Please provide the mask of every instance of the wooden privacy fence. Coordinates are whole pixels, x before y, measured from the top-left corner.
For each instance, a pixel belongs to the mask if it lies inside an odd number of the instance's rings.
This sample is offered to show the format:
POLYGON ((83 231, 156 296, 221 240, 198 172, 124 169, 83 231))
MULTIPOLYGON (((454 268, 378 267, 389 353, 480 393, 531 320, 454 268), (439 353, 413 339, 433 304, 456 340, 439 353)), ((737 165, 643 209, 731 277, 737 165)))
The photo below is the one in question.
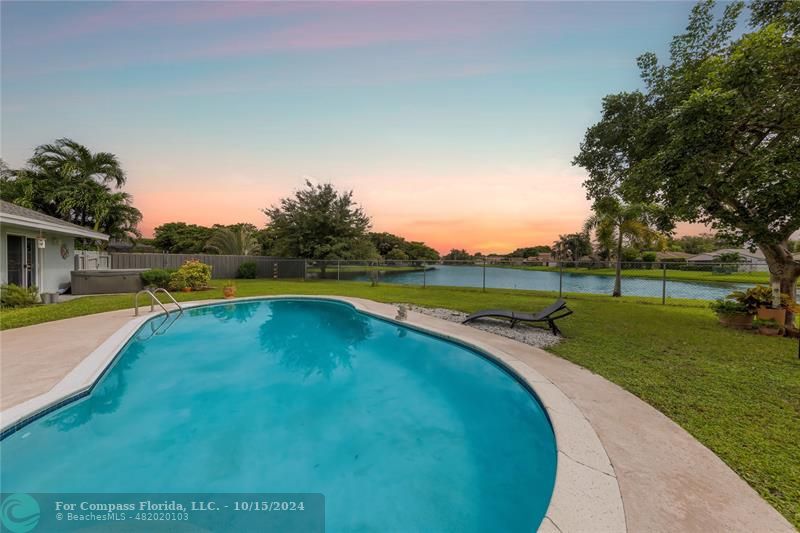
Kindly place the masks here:
POLYGON ((212 277, 226 279, 235 278, 240 265, 247 262, 254 262, 256 266, 256 278, 303 278, 305 273, 305 261, 301 259, 289 259, 260 256, 219 255, 205 254, 175 254, 153 253, 111 253, 111 269, 178 269, 186 260, 195 259, 212 266, 212 277))

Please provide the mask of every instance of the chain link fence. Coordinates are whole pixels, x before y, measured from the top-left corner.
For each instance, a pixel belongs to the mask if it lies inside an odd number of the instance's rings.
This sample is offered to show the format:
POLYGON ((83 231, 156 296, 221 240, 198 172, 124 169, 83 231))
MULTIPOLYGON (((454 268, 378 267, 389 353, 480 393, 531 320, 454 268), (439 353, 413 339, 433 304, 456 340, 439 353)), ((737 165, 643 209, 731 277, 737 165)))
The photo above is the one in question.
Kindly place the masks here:
MULTIPOLYGON (((394 284, 424 287, 429 286, 467 287, 484 289, 515 289, 551 292, 562 296, 571 293, 610 295, 615 291, 615 263, 598 261, 588 262, 572 262, 554 261, 543 263, 488 258, 468 261, 438 261, 434 262, 414 261, 306 261, 305 280, 365 281, 377 284, 394 284)), ((658 299, 663 303, 673 299, 713 300, 758 284, 770 284, 767 263, 655 262, 623 262, 621 270, 620 293, 624 296, 632 296, 658 299)))
MULTIPOLYGON (((197 259, 212 265, 214 278, 235 278, 241 264, 249 262, 256 263, 256 277, 263 279, 352 281, 425 287, 432 286, 468 287, 482 289, 512 289, 542 291, 562 296, 574 293, 612 295, 615 289, 615 263, 600 261, 554 261, 540 262, 521 259, 488 257, 465 261, 395 261, 309 260, 254 256, 222 256, 203 254, 115 254, 111 255, 112 269, 178 268, 186 259, 197 259)), ((746 262, 732 263, 675 261, 671 262, 626 262, 622 263, 620 288, 621 295, 655 299, 665 303, 676 300, 713 300, 758 284, 769 284, 769 274, 766 262, 746 262)))

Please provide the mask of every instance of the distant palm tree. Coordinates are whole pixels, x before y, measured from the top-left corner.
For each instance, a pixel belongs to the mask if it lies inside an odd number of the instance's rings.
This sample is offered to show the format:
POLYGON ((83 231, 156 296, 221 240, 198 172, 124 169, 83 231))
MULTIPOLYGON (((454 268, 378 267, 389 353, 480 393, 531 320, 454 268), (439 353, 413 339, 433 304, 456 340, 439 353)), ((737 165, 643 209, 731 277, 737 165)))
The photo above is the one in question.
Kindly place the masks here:
POLYGON ((261 247, 254 230, 246 225, 241 225, 232 227, 220 227, 214 232, 206 245, 206 249, 220 254, 231 255, 254 255, 258 253, 261 247))
POLYGON ((660 234, 652 228, 649 222, 650 217, 654 212, 654 208, 643 204, 626 204, 613 197, 608 197, 597 201, 593 208, 595 212, 584 222, 584 229, 587 233, 593 230, 601 247, 607 250, 615 249, 615 282, 612 296, 617 297, 621 296, 621 275, 623 246, 626 239, 630 241, 650 241, 659 240, 660 234))

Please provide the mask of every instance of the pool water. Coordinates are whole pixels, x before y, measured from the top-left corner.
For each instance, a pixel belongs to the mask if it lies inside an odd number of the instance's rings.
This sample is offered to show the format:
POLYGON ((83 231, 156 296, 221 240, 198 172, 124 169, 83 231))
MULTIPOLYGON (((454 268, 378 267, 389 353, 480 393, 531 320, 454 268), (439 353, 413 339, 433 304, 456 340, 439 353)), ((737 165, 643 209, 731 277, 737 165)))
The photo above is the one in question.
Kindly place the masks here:
MULTIPOLYGON (((464 346, 360 313, 347 304, 321 300, 262 300, 202 307, 187 311, 163 336, 131 340, 89 396, 30 423, 0 442, 2 492, 323 492, 327 531, 535 531, 543 517, 553 489, 556 464, 555 440, 548 418, 533 394, 497 365, 464 346)), ((146 324, 139 337, 150 332, 146 324)))

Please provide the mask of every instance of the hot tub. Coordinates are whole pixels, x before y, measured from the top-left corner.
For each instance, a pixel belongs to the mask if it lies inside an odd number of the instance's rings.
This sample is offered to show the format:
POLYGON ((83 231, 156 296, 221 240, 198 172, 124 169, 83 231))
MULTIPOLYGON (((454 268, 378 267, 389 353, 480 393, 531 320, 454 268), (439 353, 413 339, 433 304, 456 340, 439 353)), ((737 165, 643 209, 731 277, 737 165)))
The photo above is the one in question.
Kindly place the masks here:
POLYGON ((71 290, 74 295, 127 293, 136 292, 144 288, 140 273, 149 269, 116 269, 114 270, 83 270, 71 272, 71 290))

